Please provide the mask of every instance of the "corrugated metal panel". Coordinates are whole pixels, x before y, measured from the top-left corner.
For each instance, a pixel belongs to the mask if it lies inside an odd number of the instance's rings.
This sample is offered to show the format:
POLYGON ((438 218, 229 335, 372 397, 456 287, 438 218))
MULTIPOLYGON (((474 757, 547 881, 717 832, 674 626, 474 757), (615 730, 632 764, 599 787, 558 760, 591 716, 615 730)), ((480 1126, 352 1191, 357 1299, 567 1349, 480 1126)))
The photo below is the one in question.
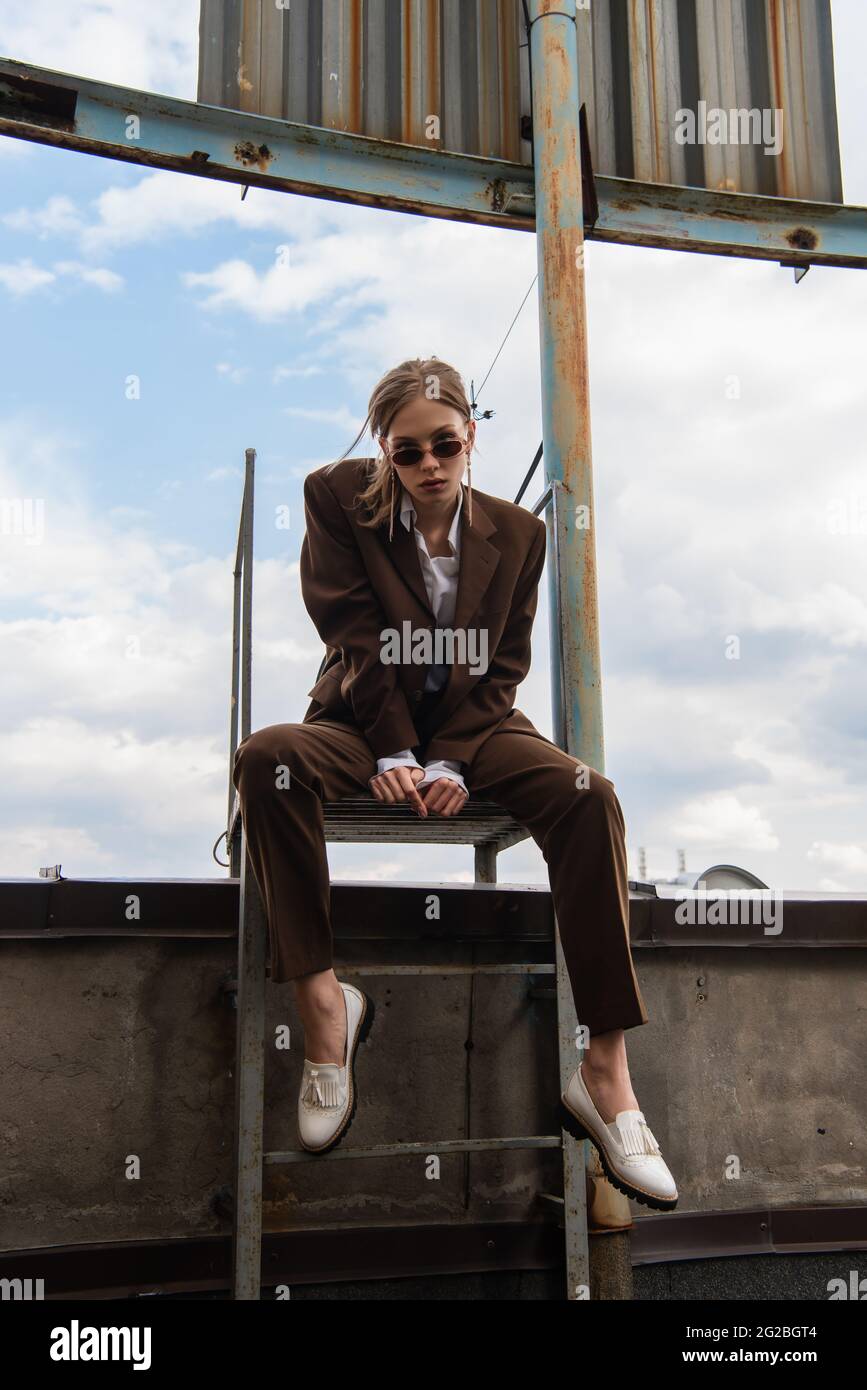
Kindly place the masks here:
MULTIPOLYGON (((662 183, 838 202, 842 195, 833 67, 830 0, 597 0, 577 13, 581 94, 587 105, 594 166, 598 173, 662 183), (783 110, 783 142, 779 156, 765 154, 761 143, 678 143, 678 111, 699 112, 700 101, 711 111, 783 110)), ((530 85, 522 0, 293 0, 281 9, 275 0, 201 0, 198 100, 202 102, 385 139, 530 164, 532 147, 522 135, 521 118, 530 115, 530 85)))

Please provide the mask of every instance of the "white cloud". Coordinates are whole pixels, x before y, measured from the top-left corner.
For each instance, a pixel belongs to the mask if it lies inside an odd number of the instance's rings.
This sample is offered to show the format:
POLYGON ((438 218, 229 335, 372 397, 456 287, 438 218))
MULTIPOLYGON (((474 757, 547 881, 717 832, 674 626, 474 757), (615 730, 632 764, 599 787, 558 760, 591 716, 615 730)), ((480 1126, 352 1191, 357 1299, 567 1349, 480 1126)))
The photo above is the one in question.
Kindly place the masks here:
POLYGON ((79 826, 54 823, 47 817, 38 824, 16 823, 5 828, 0 840, 0 877, 36 877, 39 869, 60 864, 63 876, 75 876, 75 868, 69 867, 87 863, 90 876, 124 876, 124 867, 117 856, 102 848, 92 835, 79 826))
MULTIPOLYGON (((0 757, 4 771, 4 801, 11 824, 3 840, 2 869, 7 874, 34 874, 41 863, 64 861, 67 874, 189 873, 191 861, 207 873, 211 846, 224 823, 228 772, 226 744, 230 669, 233 545, 222 555, 204 555, 151 534, 134 509, 90 506, 72 439, 39 435, 31 422, 0 423, 0 497, 21 496, 23 479, 46 500, 43 543, 27 546, 25 536, 0 537, 0 574, 7 613, 37 612, 0 620, 4 670, 0 757)), ((255 565, 256 615, 254 654, 257 704, 272 691, 284 718, 300 717, 306 705, 302 692, 312 684, 322 648, 298 597, 297 565, 287 560, 263 560, 255 565)))
POLYGON ((833 843, 825 841, 815 841, 808 850, 808 858, 824 867, 838 870, 847 877, 849 887, 861 886, 862 891, 867 875, 867 844, 847 843, 833 843))
POLYGON ((390 882, 400 876, 402 866, 399 861, 375 860, 363 866, 357 864, 344 866, 332 873, 331 879, 341 881, 390 882))
MULTIPOLYGON (((826 641, 833 647, 851 648, 867 646, 867 601, 852 590, 836 583, 817 580, 816 590, 798 595, 761 592, 758 586, 748 580, 732 576, 730 584, 733 591, 740 591, 739 605, 744 613, 747 627, 757 633, 787 631, 803 635, 813 635, 826 641)), ((853 577, 864 570, 863 565, 854 564, 853 577)))
POLYGON ((240 468, 227 466, 214 469, 206 475, 206 481, 221 481, 229 479, 243 479, 245 473, 240 468))
POLYGON ((225 362, 216 363, 215 369, 218 375, 222 376, 229 380, 232 384, 240 384, 249 374, 251 369, 248 367, 233 367, 231 363, 225 362))
POLYGON ((352 430, 357 432, 360 423, 350 410, 344 407, 337 409, 293 407, 284 407, 282 413, 301 419, 331 425, 343 430, 352 430))
POLYGON ((28 258, 15 264, 0 264, 0 282, 11 294, 22 296, 42 288, 56 279, 54 274, 33 265, 28 258))
POLYGON ((34 210, 22 208, 4 215, 0 221, 13 230, 34 233, 42 239, 55 236, 77 236, 83 230, 84 221, 74 202, 66 195, 55 195, 50 197, 42 207, 34 210))
POLYGON ((66 274, 71 275, 106 292, 114 292, 123 287, 124 281, 122 276, 108 269, 88 266, 76 261, 57 262, 54 267, 58 274, 66 274))
POLYGON ((0 20, 0 51, 20 61, 116 84, 195 99, 199 8, 198 0, 148 0, 148 4, 130 4, 128 0, 78 0, 64 5, 61 16, 54 0, 28 0, 28 5, 5 5, 0 20))
POLYGON ((24 161, 28 156, 32 156, 32 147, 30 142, 4 135, 0 135, 0 161, 5 160, 11 161, 16 160, 24 161))
POLYGON ((88 266, 76 261, 55 262, 51 271, 35 265, 27 258, 15 264, 0 264, 0 283, 14 295, 24 296, 56 282, 58 276, 67 276, 108 292, 115 292, 123 286, 123 278, 111 270, 88 266))
MULTIPOLYGON (((313 239, 324 227, 351 227, 353 216, 372 211, 274 191, 251 188, 242 203, 239 185, 163 170, 145 172, 136 183, 109 187, 94 198, 87 213, 72 204, 65 212, 70 225, 76 222, 82 250, 90 255, 100 255, 139 245, 178 238, 195 239, 210 229, 235 226, 243 232, 274 233, 271 255, 276 266, 279 246, 313 239)), ((48 232, 52 221, 51 200, 41 209, 21 209, 12 215, 23 226, 37 226, 48 232)))
POLYGON ((672 815, 672 831, 678 843, 693 847, 730 845, 734 848, 755 851, 777 850, 780 842, 769 821, 755 805, 747 805, 738 796, 730 794, 709 794, 692 799, 672 815))
POLYGON ((305 367, 300 367, 278 366, 274 368, 272 378, 275 383, 286 379, 301 378, 305 378, 322 374, 323 367, 310 365, 305 367))
POLYGON ((143 737, 135 728, 136 716, 129 718, 130 705, 127 701, 128 722, 102 729, 78 719, 56 715, 27 719, 4 739, 4 765, 9 779, 31 788, 27 799, 45 804, 78 802, 90 816, 102 823, 134 806, 137 829, 142 835, 186 833, 190 822, 219 826, 225 803, 225 754, 211 735, 143 737))

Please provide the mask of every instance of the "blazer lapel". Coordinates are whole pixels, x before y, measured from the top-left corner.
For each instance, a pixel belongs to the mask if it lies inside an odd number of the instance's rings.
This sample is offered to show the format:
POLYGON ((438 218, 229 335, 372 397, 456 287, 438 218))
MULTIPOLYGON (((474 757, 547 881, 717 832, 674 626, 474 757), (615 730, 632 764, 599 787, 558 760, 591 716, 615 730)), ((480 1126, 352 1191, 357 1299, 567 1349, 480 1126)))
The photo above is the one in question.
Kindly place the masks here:
POLYGON ((417 543, 412 529, 407 529, 398 515, 395 515, 392 540, 388 540, 387 523, 382 527, 383 545, 391 561, 403 581, 407 584, 430 619, 431 624, 435 624, 435 617, 431 609, 419 558, 417 543))
MULTIPOLYGON (((461 554, 455 612, 452 626, 454 630, 467 629, 478 610, 500 561, 501 552, 487 539, 497 528, 474 496, 473 503, 473 526, 468 525, 467 518, 466 488, 461 518, 461 554)), ((448 715, 471 684, 479 678, 470 673, 468 666, 455 663, 452 667, 437 710, 438 725, 448 715)))
POLYGON ((475 498, 473 502, 473 525, 469 526, 467 520, 466 488, 461 516, 461 536, 459 577, 453 628, 458 629, 468 627, 490 584, 500 559, 500 551, 486 539, 497 528, 475 498))

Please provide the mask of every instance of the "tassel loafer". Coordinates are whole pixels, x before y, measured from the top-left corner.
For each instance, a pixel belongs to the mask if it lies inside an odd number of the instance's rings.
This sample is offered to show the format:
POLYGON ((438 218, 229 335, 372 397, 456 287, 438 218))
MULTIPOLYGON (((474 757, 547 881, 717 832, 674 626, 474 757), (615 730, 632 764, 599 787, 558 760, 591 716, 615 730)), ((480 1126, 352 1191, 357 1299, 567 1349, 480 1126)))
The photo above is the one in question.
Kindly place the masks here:
POLYGON ((374 1008, 373 1001, 355 986, 341 983, 346 1010, 347 1028, 344 1064, 314 1062, 305 1058, 298 1104, 298 1123, 299 1139, 303 1148, 311 1152, 322 1153, 338 1144, 348 1129, 355 1115, 357 1100, 354 1072, 355 1059, 358 1046, 367 1037, 373 1022, 374 1008))
POLYGON ((586 1087, 579 1064, 561 1098, 561 1125, 576 1139, 589 1139, 597 1149, 606 1178, 616 1188, 635 1201, 659 1210, 671 1210, 677 1205, 678 1197, 675 1181, 662 1156, 661 1150, 640 1109, 629 1109, 618 1112, 613 1122, 607 1123, 602 1119, 586 1087))

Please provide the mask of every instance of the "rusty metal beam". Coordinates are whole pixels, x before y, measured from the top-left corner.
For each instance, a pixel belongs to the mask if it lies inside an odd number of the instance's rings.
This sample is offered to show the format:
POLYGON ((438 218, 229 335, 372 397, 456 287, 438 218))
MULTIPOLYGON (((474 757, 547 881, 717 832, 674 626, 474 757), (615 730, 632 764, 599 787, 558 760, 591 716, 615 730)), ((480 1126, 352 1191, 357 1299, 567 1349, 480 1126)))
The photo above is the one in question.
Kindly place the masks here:
MULTIPOLYGON (((462 155, 183 101, 0 58, 0 134, 132 163, 244 185, 479 224, 533 231, 536 223, 533 167, 507 161, 462 155)), ((596 241, 808 265, 867 268, 867 208, 665 185, 596 175, 599 219, 585 235, 596 241)))

